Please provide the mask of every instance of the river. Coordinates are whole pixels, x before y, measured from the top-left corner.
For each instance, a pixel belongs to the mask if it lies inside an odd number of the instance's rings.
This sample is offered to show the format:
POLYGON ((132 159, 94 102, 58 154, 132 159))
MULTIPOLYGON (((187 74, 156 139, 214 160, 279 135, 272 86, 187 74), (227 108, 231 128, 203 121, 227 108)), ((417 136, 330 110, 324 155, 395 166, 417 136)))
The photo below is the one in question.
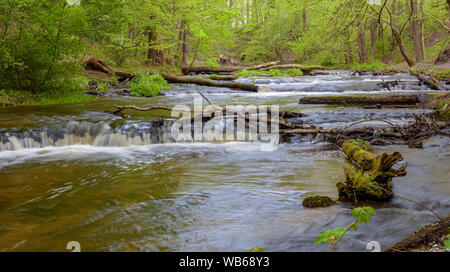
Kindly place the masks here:
MULTIPOLYGON (((391 76, 353 76, 347 71, 327 71, 326 73, 295 78, 245 78, 237 81, 258 84, 271 90, 257 93, 249 93, 220 88, 178 85, 156 98, 102 97, 93 103, 62 105, 0 108, 0 251, 66 251, 68 241, 78 241, 84 251, 244 251, 256 246, 272 251, 328 251, 327 245, 314 245, 315 238, 322 230, 333 227, 346 227, 351 221, 351 204, 341 204, 327 208, 305 209, 300 204, 305 197, 318 194, 337 198, 336 183, 344 179, 343 168, 345 161, 340 152, 324 148, 326 144, 311 136, 300 137, 291 143, 283 143, 271 151, 261 150, 259 142, 211 142, 175 143, 165 136, 169 126, 156 126, 147 112, 130 112, 132 117, 125 119, 103 112, 112 109, 112 105, 192 105, 199 90, 216 105, 279 105, 281 109, 301 112, 309 115, 303 119, 325 127, 342 127, 363 119, 382 119, 401 124, 412 121, 411 114, 427 111, 422 109, 364 109, 353 107, 332 107, 321 105, 298 105, 301 96, 344 94, 365 95, 369 93, 425 93, 430 91, 413 77, 402 73, 391 76), (378 86, 383 81, 399 80, 399 84, 390 91, 378 86)), ((376 148, 381 152, 400 152, 408 163, 407 176, 393 179, 395 192, 425 204, 444 216, 450 212, 450 138, 437 136, 425 141, 423 150, 394 145, 376 148)), ((390 202, 373 205, 377 213, 371 222, 346 237, 338 251, 366 251, 367 240, 390 245, 404 238, 421 227, 437 220, 433 214, 414 204, 396 197, 390 202)), ((372 125, 387 125, 374 121, 372 125)))

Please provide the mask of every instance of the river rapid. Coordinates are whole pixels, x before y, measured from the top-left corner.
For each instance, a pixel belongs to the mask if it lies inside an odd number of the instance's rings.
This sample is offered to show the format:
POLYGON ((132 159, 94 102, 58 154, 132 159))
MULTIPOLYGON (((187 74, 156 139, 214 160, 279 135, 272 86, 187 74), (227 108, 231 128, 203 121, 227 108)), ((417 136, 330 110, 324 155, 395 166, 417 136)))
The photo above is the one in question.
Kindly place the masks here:
MULTIPOLYGON (((298 100, 304 96, 339 95, 363 95, 379 93, 426 93, 431 91, 409 75, 400 73, 392 76, 352 76, 349 71, 327 71, 322 74, 292 78, 243 78, 236 81, 261 85, 263 92, 251 93, 221 88, 186 85, 175 85, 162 96, 151 98, 105 96, 90 104, 80 104, 0 108, 0 251, 65 251, 68 241, 78 241, 84 251, 244 251, 256 246, 272 251, 328 251, 327 245, 314 245, 315 238, 324 228, 345 227, 351 222, 351 204, 341 204, 327 208, 305 209, 300 204, 305 197, 318 194, 337 198, 336 182, 343 181, 345 160, 340 152, 323 148, 326 144, 311 136, 298 137, 294 143, 283 143, 270 151, 261 149, 261 143, 236 141, 176 143, 168 135, 172 121, 158 122, 146 112, 130 112, 130 118, 125 119, 103 112, 112 109, 112 105, 193 105, 198 90, 216 105, 279 105, 280 109, 305 113, 304 119, 326 128, 345 127, 359 120, 382 119, 398 124, 412 122, 412 114, 427 111, 422 109, 364 109, 353 107, 333 107, 322 105, 299 105, 298 100), (381 81, 400 81, 390 91, 379 86, 381 81)), ((400 152, 408 163, 407 176, 393 179, 395 192, 421 202, 443 215, 450 213, 450 138, 437 136, 425 141, 423 150, 394 145, 376 148, 381 152, 400 152)), ((433 214, 414 204, 395 197, 391 202, 372 205, 377 213, 371 222, 352 233, 338 247, 338 251, 366 251, 367 240, 390 245, 402 239, 423 226, 437 221, 433 214)), ((387 125, 382 122, 372 121, 370 125, 387 125)))

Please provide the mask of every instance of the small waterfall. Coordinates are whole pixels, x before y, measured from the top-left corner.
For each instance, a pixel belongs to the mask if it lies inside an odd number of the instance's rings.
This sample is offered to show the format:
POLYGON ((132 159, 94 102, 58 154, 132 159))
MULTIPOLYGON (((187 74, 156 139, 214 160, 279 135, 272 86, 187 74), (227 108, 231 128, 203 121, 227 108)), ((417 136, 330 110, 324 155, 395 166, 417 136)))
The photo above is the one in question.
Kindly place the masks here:
POLYGON ((170 132, 171 122, 152 121, 147 123, 142 124, 126 125, 122 127, 114 129, 105 123, 99 123, 95 124, 86 122, 69 122, 66 127, 60 128, 54 128, 32 129, 23 133, 7 133, 0 135, 0 151, 9 151, 32 148, 42 148, 52 146, 59 147, 63 146, 76 145, 108 146, 123 147, 135 145, 146 145, 158 143, 168 143, 173 142, 170 132))
MULTIPOLYGON (((265 134, 261 133, 250 139, 248 128, 238 129, 233 118, 225 118, 216 120, 205 129, 205 124, 199 128, 192 125, 186 131, 182 125, 178 127, 178 134, 174 134, 172 130, 175 120, 160 120, 131 124, 127 124, 117 128, 113 128, 109 125, 105 123, 73 122, 68 123, 65 127, 49 128, 38 128, 19 133, 6 133, 0 134, 0 152, 5 151, 12 151, 24 149, 52 147, 59 147, 75 145, 88 145, 100 147, 117 147, 140 146, 155 144, 178 143, 206 142, 211 143, 220 143, 232 141, 266 141, 271 141, 270 134, 265 134), (240 137, 245 134, 244 138, 240 137)), ((184 124, 190 124, 190 120, 188 122, 184 124)))

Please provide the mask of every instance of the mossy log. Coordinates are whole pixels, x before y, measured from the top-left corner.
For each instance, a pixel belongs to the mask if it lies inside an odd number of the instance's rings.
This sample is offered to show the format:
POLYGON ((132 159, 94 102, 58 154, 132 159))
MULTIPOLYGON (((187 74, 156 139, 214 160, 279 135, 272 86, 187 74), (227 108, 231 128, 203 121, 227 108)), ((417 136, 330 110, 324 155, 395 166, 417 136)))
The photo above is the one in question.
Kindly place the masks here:
POLYGON ((390 96, 332 96, 310 97, 304 97, 299 100, 299 104, 319 104, 342 105, 414 105, 421 102, 417 95, 392 95, 390 96))
POLYGON ((238 79, 238 77, 236 76, 219 76, 215 74, 213 74, 208 77, 208 78, 212 80, 227 81, 232 81, 238 79))
POLYGON ((446 90, 436 78, 429 76, 431 77, 427 77, 418 71, 413 69, 410 69, 410 73, 415 76, 422 82, 426 85, 435 90, 446 90))
POLYGON ((351 167, 344 167, 346 178, 345 183, 339 182, 337 185, 340 200, 359 201, 385 201, 393 198, 392 187, 392 178, 406 175, 407 162, 397 169, 391 169, 395 164, 403 160, 403 158, 400 153, 396 152, 390 155, 384 153, 381 155, 377 155, 374 149, 368 143, 358 140, 350 140, 343 143, 342 150, 347 157, 353 164, 351 167))
POLYGON ((223 82, 201 78, 194 77, 178 76, 173 74, 163 73, 162 72, 161 76, 170 83, 178 83, 193 84, 205 86, 220 87, 236 89, 252 92, 258 92, 258 86, 253 84, 249 84, 236 82, 223 82))

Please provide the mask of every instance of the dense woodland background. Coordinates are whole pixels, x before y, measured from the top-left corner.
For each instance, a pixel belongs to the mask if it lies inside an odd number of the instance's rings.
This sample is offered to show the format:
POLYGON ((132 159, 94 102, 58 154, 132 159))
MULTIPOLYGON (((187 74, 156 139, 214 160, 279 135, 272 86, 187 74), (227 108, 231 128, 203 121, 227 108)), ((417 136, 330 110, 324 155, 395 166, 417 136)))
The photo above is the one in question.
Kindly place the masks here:
POLYGON ((84 61, 91 57, 106 60, 111 66, 132 72, 139 70, 173 70, 196 64, 213 66, 222 65, 247 65, 269 61, 279 60, 284 63, 315 64, 335 68, 347 68, 366 63, 370 66, 432 64, 445 63, 449 53, 448 37, 450 26, 450 0, 380 0, 378 5, 368 4, 377 1, 357 0, 153 0, 81 0, 80 5, 72 5, 78 1, 52 0, 1 0, 0 5, 0 90, 23 90, 35 93, 73 91, 81 86, 80 81, 84 61))

